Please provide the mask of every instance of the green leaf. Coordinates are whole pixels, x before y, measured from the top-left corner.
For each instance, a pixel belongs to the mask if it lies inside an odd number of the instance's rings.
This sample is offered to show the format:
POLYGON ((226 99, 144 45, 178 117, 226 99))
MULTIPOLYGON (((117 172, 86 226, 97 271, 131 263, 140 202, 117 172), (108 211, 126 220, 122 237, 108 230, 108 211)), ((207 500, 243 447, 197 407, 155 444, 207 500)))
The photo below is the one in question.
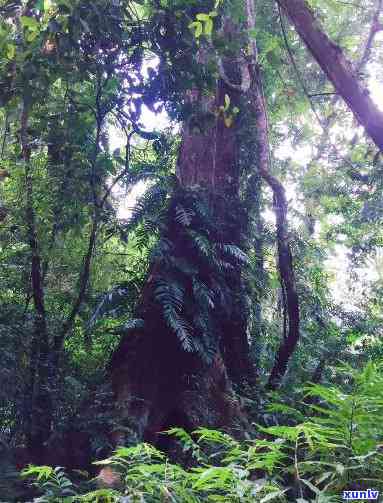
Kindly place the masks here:
POLYGON ((203 31, 203 25, 200 23, 198 23, 196 28, 195 35, 195 36, 197 39, 202 35, 203 31))
POLYGON ((37 31, 30 31, 26 36, 26 40, 29 42, 31 42, 36 39, 39 34, 39 32, 37 31))
POLYGON ((265 503, 270 500, 278 498, 284 494, 288 489, 287 487, 286 489, 282 490, 274 491, 268 494, 260 500, 260 503, 265 503))
POLYGON ((22 471, 22 476, 25 477, 35 476, 38 480, 45 479, 47 480, 54 472, 53 468, 49 466, 41 466, 29 465, 27 468, 22 471))
POLYGON ((213 22, 210 18, 206 21, 204 31, 206 36, 211 36, 213 28, 213 22))
POLYGON ((320 495, 321 493, 322 492, 309 481, 305 479, 301 479, 299 480, 309 487, 316 495, 320 495))
POLYGON ((6 55, 8 59, 13 59, 15 55, 16 51, 16 46, 13 44, 8 43, 6 47, 6 55))
POLYGON ((35 19, 31 17, 27 16, 21 16, 20 19, 20 21, 22 25, 24 28, 28 28, 29 30, 34 32, 39 30, 39 22, 35 19))
POLYGON ((231 102, 230 98, 228 94, 225 94, 224 101, 224 111, 226 112, 230 106, 230 102, 231 102))
POLYGON ((200 13, 196 15, 196 19, 199 21, 202 21, 206 22, 210 20, 210 18, 208 14, 202 13, 200 13))
POLYGON ((203 32, 203 27, 202 23, 198 21, 195 21, 189 24, 189 28, 192 29, 194 28, 195 30, 194 36, 198 39, 202 34, 203 32))

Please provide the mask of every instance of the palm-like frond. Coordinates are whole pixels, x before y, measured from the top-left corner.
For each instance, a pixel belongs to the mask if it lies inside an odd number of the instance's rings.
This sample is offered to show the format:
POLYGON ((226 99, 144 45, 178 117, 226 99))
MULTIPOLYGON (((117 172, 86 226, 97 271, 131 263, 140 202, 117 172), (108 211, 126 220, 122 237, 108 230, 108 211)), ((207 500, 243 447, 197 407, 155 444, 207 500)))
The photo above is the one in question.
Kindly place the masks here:
POLYGON ((169 178, 166 182, 164 178, 153 186, 140 198, 126 227, 128 229, 136 228, 136 234, 141 242, 154 235, 160 236, 152 250, 150 258, 155 270, 159 270, 153 283, 152 297, 160 309, 161 316, 165 324, 177 337, 184 350, 198 352, 205 361, 210 361, 215 355, 220 339, 220 330, 218 321, 231 316, 233 305, 232 279, 249 261, 245 253, 237 246, 224 240, 222 217, 215 218, 210 195, 202 190, 180 188, 175 181, 169 178))
POLYGON ((177 205, 175 211, 176 215, 175 216, 175 221, 180 225, 186 227, 190 226, 191 224, 194 213, 192 210, 186 208, 186 209, 181 205, 177 205))
POLYGON ((169 328, 175 332, 179 339, 185 351, 193 351, 192 330, 188 323, 181 315, 184 305, 184 290, 181 285, 166 280, 162 278, 158 278, 154 290, 154 297, 157 303, 160 304, 164 318, 169 328))
POLYGON ((136 204, 132 209, 132 213, 129 219, 126 223, 124 227, 125 232, 128 232, 132 230, 147 217, 151 217, 152 215, 157 214, 162 206, 164 205, 169 192, 168 188, 162 179, 160 181, 148 188, 145 192, 139 199, 136 204))
POLYGON ((247 265, 249 264, 249 258, 238 246, 231 244, 222 244, 224 245, 219 245, 219 247, 222 251, 224 255, 235 260, 237 262, 247 265))
POLYGON ((194 296, 198 303, 202 305, 206 305, 210 309, 214 309, 215 305, 215 295, 213 291, 203 282, 195 278, 192 279, 193 288, 193 292, 194 296))

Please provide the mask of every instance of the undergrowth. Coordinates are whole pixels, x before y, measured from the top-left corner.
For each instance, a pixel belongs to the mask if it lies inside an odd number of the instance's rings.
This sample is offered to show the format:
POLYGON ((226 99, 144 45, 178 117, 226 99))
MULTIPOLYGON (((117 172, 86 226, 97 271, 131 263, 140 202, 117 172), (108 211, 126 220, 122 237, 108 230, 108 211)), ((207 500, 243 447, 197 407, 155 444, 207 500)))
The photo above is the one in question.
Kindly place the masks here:
POLYGON ((128 447, 119 447, 108 459, 96 462, 103 470, 97 478, 85 484, 76 485, 61 468, 30 466, 22 474, 40 490, 41 496, 33 502, 48 503, 105 503, 162 502, 185 503, 214 502, 266 502, 271 500, 321 503, 341 501, 343 490, 375 488, 383 491, 383 428, 381 422, 383 414, 383 367, 370 363, 361 371, 348 370, 350 377, 346 391, 337 386, 307 385, 302 402, 293 407, 272 401, 267 410, 279 416, 280 422, 285 418, 285 425, 278 424, 270 426, 255 425, 254 440, 240 441, 223 432, 202 428, 192 433, 174 427, 165 434, 173 436, 182 447, 187 466, 175 463, 155 447, 146 443, 128 447))

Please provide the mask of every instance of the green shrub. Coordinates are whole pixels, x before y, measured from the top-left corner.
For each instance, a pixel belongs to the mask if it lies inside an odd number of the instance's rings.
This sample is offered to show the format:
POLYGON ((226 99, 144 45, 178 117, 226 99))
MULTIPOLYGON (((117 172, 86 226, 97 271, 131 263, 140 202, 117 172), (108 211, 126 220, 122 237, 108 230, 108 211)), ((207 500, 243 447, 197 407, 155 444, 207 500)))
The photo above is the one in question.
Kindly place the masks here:
MULTIPOLYGON (((109 467, 114 475, 114 487, 75 493, 75 487, 61 469, 45 467, 31 467, 24 472, 24 476, 32 476, 44 495, 36 501, 51 503, 65 502, 114 503, 151 503, 162 502, 185 503, 214 502, 266 502, 271 500, 304 502, 311 501, 321 503, 340 500, 344 489, 383 489, 383 428, 381 424, 383 404, 383 376, 381 367, 369 363, 363 371, 355 372, 348 368, 351 377, 347 394, 339 388, 316 385, 307 386, 303 405, 308 414, 298 412, 295 416, 304 419, 292 425, 256 426, 258 434, 256 440, 241 442, 222 432, 202 428, 191 434, 176 427, 167 432, 179 442, 188 461, 187 466, 172 463, 166 455, 151 445, 143 443, 130 447, 120 447, 107 459, 95 463, 100 466, 109 467)), ((269 410, 291 415, 294 410, 283 404, 271 403, 269 410)))

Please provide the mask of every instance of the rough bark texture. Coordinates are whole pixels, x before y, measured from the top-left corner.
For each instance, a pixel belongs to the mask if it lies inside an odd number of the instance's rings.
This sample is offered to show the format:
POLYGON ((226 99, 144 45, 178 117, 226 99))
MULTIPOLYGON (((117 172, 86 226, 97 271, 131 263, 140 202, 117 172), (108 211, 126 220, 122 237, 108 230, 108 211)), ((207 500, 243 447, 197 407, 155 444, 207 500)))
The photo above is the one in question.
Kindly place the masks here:
MULTIPOLYGON (((113 383, 120 420, 125 427, 133 429, 138 438, 153 441, 159 441, 158 433, 176 425, 192 430, 202 425, 221 428, 234 428, 245 421, 232 387, 231 378, 244 373, 244 362, 249 361, 249 351, 246 329, 246 320, 238 318, 217 323, 221 332, 221 345, 212 362, 208 363, 195 353, 188 353, 183 350, 177 337, 164 322, 153 299, 154 284, 161 273, 160 268, 154 263, 143 291, 136 315, 145 320, 145 330, 125 337, 114 354, 111 363, 113 383)), ((201 98, 198 90, 190 92, 189 99, 201 102, 206 113, 207 124, 198 124, 193 116, 184 125, 177 169, 177 174, 181 187, 198 191, 207 190, 211 195, 211 199, 217 215, 225 209, 225 197, 231 197, 237 193, 239 184, 236 135, 235 127, 226 128, 222 115, 215 114, 219 106, 223 105, 225 94, 230 95, 231 103, 235 104, 237 98, 223 81, 218 81, 215 96, 201 98)), ((175 232, 171 237, 179 254, 185 253, 182 241, 175 232)), ((239 223, 228 229, 232 243, 239 239, 239 223)), ((234 280, 232 285, 233 297, 240 285, 241 279, 240 274, 234 280)), ((117 440, 123 443, 123 431, 117 440)))
MULTIPOLYGON (((275 362, 268 383, 269 387, 276 388, 287 369, 288 363, 294 351, 299 339, 300 314, 299 309, 299 301, 296 286, 294 269, 288 230, 287 213, 288 207, 284 188, 280 181, 270 173, 269 137, 266 102, 263 92, 262 82, 258 62, 258 52, 256 42, 253 38, 250 42, 251 52, 251 63, 248 68, 251 78, 251 85, 248 92, 248 101, 254 112, 256 124, 256 139, 258 159, 258 169, 261 176, 272 190, 276 220, 278 259, 278 265, 282 288, 285 293, 286 307, 288 318, 288 331, 284 336, 276 356, 275 362)), ((256 24, 255 17, 254 2, 247 0, 246 4, 247 20, 247 26, 249 30, 255 29, 256 24)))
POLYGON ((383 151, 383 114, 370 97, 368 89, 361 84, 354 68, 344 55, 340 47, 329 39, 311 10, 304 0, 276 0, 288 16, 305 44, 313 56, 335 88, 338 94, 342 97, 349 107, 357 120, 365 129, 368 134, 380 150, 383 151))
POLYGON ((287 203, 283 186, 279 182, 273 187, 274 199, 274 205, 277 221, 277 235, 278 263, 281 280, 286 296, 286 306, 288 317, 288 330, 282 341, 276 356, 275 362, 269 378, 269 387, 273 389, 276 388, 287 369, 288 363, 295 349, 300 337, 300 320, 299 301, 296 286, 292 254, 289 240, 287 224, 287 203))
POLYGON ((239 178, 236 169, 238 158, 235 129, 226 127, 221 117, 214 119, 214 114, 223 103, 226 95, 230 96, 232 106, 238 102, 238 95, 221 80, 217 84, 216 96, 208 97, 203 96, 196 90, 189 93, 189 102, 199 102, 199 107, 206 110, 205 115, 197 117, 204 123, 197 124, 193 116, 184 124, 182 137, 183 139, 178 160, 177 175, 182 186, 187 187, 200 186, 209 188, 214 191, 222 192, 231 189, 235 193, 238 189, 239 178))
POLYGON ((257 84, 258 78, 254 75, 255 81, 253 93, 253 102, 255 109, 257 120, 257 131, 258 139, 257 143, 259 154, 259 170, 261 175, 273 191, 274 209, 276 217, 277 242, 278 258, 278 265, 282 286, 286 295, 286 305, 288 317, 288 330, 287 335, 282 341, 276 356, 275 362, 269 380, 269 385, 272 389, 276 387, 287 370, 288 363, 294 351, 299 339, 299 328, 300 324, 299 301, 296 286, 294 269, 288 230, 287 215, 287 211, 288 207, 284 187, 277 178, 270 174, 269 169, 267 121, 266 115, 265 104, 260 90, 260 86, 257 84))

